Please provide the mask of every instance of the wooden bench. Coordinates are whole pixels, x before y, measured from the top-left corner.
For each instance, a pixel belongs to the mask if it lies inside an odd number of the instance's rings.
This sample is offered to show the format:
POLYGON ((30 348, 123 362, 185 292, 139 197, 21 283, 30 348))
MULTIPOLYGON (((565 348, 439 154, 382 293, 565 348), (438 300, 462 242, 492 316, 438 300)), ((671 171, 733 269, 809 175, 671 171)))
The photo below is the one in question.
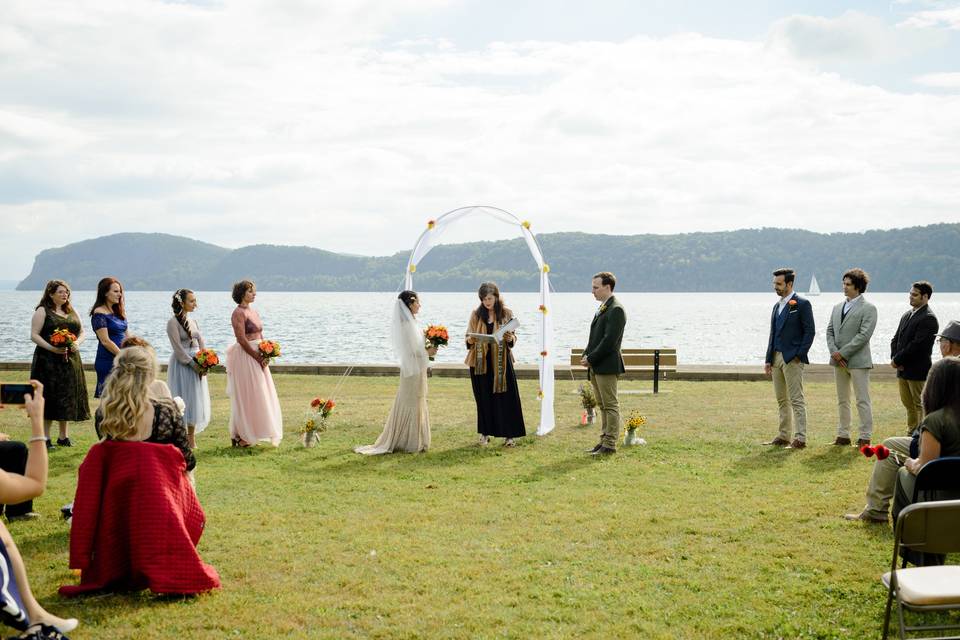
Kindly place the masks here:
MULTIPOLYGON (((662 348, 622 348, 621 352, 625 367, 629 370, 650 371, 654 385, 654 393, 658 393, 659 379, 667 379, 667 374, 675 374, 677 370, 677 355, 676 348, 660 347, 662 348)), ((571 352, 570 361, 571 366, 579 366, 583 353, 583 348, 572 348, 571 352)))

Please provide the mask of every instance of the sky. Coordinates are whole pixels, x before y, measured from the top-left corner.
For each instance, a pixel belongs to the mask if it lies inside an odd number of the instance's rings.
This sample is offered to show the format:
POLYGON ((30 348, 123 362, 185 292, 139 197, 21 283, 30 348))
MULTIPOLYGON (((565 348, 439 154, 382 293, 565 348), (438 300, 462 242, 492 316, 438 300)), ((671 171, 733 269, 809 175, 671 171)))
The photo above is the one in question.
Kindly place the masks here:
MULTIPOLYGON (((627 0, 248 0, 4 0, 0 20, 0 279, 24 278, 41 250, 120 231, 167 232, 233 248, 258 243, 306 245, 343 253, 381 255, 410 250, 429 220, 461 205, 496 205, 530 222, 535 233, 574 231, 617 234, 678 233, 769 227, 848 232, 960 221, 960 0, 895 0, 891 2, 627 0)), ((515 237, 518 229, 489 220, 466 218, 446 239, 457 242, 515 237)))

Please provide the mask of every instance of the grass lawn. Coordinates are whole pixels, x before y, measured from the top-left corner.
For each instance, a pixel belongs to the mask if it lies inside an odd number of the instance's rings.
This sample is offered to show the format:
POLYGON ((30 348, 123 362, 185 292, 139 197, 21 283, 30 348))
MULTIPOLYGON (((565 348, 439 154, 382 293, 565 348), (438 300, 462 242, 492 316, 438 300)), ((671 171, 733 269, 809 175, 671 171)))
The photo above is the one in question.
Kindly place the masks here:
MULTIPOLYGON (((547 437, 525 437, 515 449, 475 447, 475 413, 468 379, 430 379, 433 443, 429 453, 364 457, 351 452, 354 445, 372 443, 379 433, 397 385, 396 378, 349 378, 340 390, 333 426, 314 450, 300 447, 296 431, 311 397, 331 392, 336 378, 277 375, 287 436, 280 448, 231 449, 227 431, 229 407, 223 374, 210 376, 215 420, 198 438, 197 490, 208 519, 199 552, 220 571, 223 589, 193 598, 162 598, 144 594, 103 595, 69 600, 57 596, 57 586, 76 580, 68 569, 68 527, 58 516, 58 507, 72 500, 78 466, 94 440, 92 422, 71 426, 75 447, 52 452, 48 490, 34 505, 44 518, 8 526, 22 551, 37 598, 53 613, 82 619, 72 638, 562 638, 587 637, 700 638, 879 638, 885 596, 877 578, 889 565, 893 536, 887 527, 844 522, 842 513, 860 509, 872 464, 851 447, 827 446, 835 436, 836 410, 833 383, 808 384, 808 449, 801 451, 772 450, 757 443, 776 435, 776 407, 771 383, 667 383, 663 394, 621 394, 622 409, 639 408, 648 419, 647 446, 623 449, 614 457, 598 460, 582 452, 597 442, 599 427, 578 425, 580 411, 573 381, 557 381, 557 429, 547 437)), ((894 382, 883 381, 872 386, 877 441, 902 432, 904 417, 894 382)), ((25 440, 29 426, 21 411, 8 407, 0 412, 0 430, 25 440)), ((529 433, 539 424, 535 381, 520 381, 529 433)), ((620 390, 648 390, 649 383, 625 382, 620 390)), ((24 380, 27 374, 5 373, 5 380, 24 380)))

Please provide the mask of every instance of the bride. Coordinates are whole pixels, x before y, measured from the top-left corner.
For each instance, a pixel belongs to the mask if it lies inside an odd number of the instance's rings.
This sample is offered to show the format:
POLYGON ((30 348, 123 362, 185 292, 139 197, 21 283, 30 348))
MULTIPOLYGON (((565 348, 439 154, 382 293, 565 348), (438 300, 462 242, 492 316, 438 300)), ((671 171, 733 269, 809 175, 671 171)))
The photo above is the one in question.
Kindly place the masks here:
POLYGON ((400 293, 394 306, 391 328, 391 340, 394 351, 400 361, 400 383, 398 391, 382 432, 374 444, 354 448, 355 452, 366 455, 377 455, 396 451, 415 452, 427 451, 431 439, 427 401, 427 371, 428 357, 436 354, 436 347, 426 348, 424 338, 417 325, 415 318, 421 307, 418 295, 415 291, 404 290, 400 293))

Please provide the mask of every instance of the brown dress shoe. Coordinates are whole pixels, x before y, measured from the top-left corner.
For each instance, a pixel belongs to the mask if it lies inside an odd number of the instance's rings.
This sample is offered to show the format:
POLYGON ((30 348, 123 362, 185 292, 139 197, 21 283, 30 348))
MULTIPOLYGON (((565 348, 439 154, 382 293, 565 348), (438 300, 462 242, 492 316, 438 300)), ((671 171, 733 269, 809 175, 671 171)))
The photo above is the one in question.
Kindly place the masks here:
POLYGON ((833 445, 840 446, 847 446, 851 445, 851 439, 847 437, 837 437, 833 443, 833 445))
POLYGON ((856 445, 858 449, 864 446, 870 445, 871 443, 872 442, 868 439, 862 439, 864 438, 858 439, 858 440, 856 445))
POLYGON ((762 445, 767 446, 785 446, 791 443, 787 440, 776 436, 773 440, 761 443, 762 445))
POLYGON ((887 517, 879 518, 868 515, 866 511, 858 513, 848 513, 843 516, 845 520, 852 521, 861 521, 869 523, 882 524, 886 524, 888 521, 887 517))
POLYGON ((795 438, 791 443, 784 448, 791 449, 805 449, 806 445, 805 441, 801 441, 795 438))

